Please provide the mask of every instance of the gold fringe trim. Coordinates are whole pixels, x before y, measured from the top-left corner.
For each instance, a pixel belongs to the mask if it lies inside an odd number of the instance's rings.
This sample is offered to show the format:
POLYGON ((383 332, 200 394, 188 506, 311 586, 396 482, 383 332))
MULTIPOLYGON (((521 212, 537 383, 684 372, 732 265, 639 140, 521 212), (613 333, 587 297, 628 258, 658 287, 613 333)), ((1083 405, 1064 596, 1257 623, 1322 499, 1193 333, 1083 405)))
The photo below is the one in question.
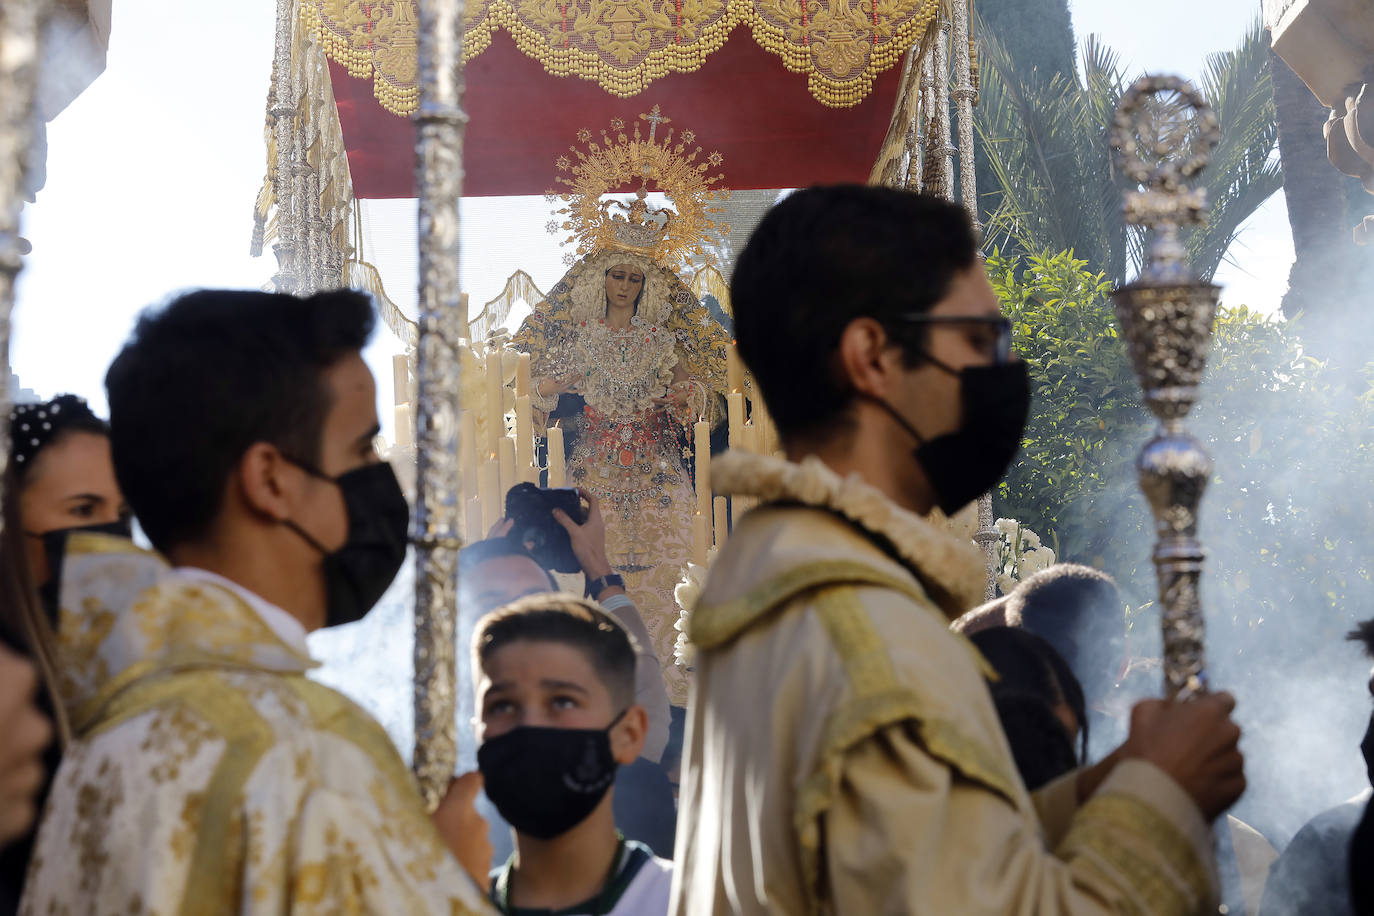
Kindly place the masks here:
POLYGON ((713 265, 707 265, 698 270, 691 280, 690 287, 691 291, 698 301, 704 301, 704 297, 709 295, 716 299, 725 314, 733 319, 733 311, 730 295, 728 282, 718 269, 713 265))
MULTIPOLYGON (((506 30, 522 53, 540 62, 550 75, 594 80, 608 93, 622 98, 637 95, 656 80, 671 73, 693 73, 722 46, 736 26, 746 25, 761 48, 780 57, 788 70, 808 74, 808 90, 823 105, 838 108, 857 106, 871 91, 875 79, 921 41, 939 12, 943 0, 821 0, 820 5, 789 0, 678 0, 666 5, 643 0, 475 0, 465 8, 464 60, 470 60, 487 48, 495 31, 506 30)), ((355 77, 372 79, 375 97, 387 111, 407 117, 418 107, 417 18, 414 2, 362 5, 343 0, 303 0, 301 23, 319 34, 325 53, 355 77)))

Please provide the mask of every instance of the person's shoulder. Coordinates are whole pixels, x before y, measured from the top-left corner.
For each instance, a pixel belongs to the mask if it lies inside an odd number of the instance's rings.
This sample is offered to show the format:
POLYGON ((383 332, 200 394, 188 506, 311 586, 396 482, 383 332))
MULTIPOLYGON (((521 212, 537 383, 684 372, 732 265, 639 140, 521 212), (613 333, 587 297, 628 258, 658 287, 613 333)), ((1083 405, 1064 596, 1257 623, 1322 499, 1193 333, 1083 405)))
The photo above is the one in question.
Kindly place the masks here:
POLYGON ((624 889, 610 911, 610 916, 657 916, 668 913, 673 871, 673 865, 671 861, 654 856, 648 847, 634 841, 628 841, 626 845, 628 853, 627 863, 622 874, 624 889))
POLYGON ((1322 847, 1346 843, 1360 821, 1371 796, 1370 790, 1366 790, 1351 799, 1317 814, 1302 827, 1285 850, 1285 854, 1296 847, 1300 851, 1310 847, 1322 847))

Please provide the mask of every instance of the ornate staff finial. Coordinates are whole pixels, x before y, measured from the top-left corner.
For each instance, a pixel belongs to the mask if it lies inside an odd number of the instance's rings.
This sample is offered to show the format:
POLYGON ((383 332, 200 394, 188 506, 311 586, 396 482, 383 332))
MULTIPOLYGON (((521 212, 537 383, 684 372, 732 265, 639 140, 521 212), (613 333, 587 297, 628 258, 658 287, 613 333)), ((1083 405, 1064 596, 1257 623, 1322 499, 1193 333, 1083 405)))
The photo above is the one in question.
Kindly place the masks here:
POLYGON ((1209 151, 1219 138, 1218 120, 1203 98, 1182 78, 1148 76, 1138 80, 1124 96, 1116 112, 1112 139, 1117 165, 1127 177, 1145 187, 1125 193, 1126 220, 1147 229, 1145 257, 1138 279, 1113 293, 1115 307, 1147 405, 1161 424, 1136 461, 1140 484, 1155 517, 1157 540, 1153 555, 1159 583, 1166 694, 1185 700, 1207 689, 1203 640, 1204 620, 1197 590, 1205 554, 1197 537, 1198 506, 1214 466, 1204 449, 1182 426, 1197 398, 1213 330, 1219 287, 1201 281, 1191 267, 1178 233, 1182 226, 1203 221, 1206 211, 1206 190, 1184 185, 1207 165, 1209 151))

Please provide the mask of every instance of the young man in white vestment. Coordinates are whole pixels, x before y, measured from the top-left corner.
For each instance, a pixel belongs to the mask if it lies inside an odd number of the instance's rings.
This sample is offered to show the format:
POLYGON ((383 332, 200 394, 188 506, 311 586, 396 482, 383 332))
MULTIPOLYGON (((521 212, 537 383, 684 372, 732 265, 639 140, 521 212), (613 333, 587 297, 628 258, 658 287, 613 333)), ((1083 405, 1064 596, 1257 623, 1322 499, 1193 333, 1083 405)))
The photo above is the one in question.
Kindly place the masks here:
POLYGON ((376 321, 368 298, 346 290, 310 296, 207 290, 188 294, 144 316, 107 374, 113 461, 120 486, 157 553, 108 535, 73 534, 62 569, 58 631, 59 678, 75 741, 66 749, 41 826, 22 906, 26 914, 414 913, 473 914, 491 912, 474 878, 490 868, 484 825, 471 811, 478 778, 453 786, 433 819, 427 815, 412 777, 381 727, 345 697, 308 679, 307 631, 361 619, 387 588, 405 558, 409 509, 391 468, 378 459, 372 442, 378 430, 375 385, 361 353, 376 321))
POLYGON ((515 832, 515 852, 492 874, 489 893, 493 903, 507 916, 666 916, 671 880, 671 863, 655 856, 647 845, 628 839, 615 828, 614 785, 619 767, 634 763, 642 753, 648 722, 646 710, 635 700, 636 645, 622 625, 597 604, 561 592, 527 596, 479 620, 472 641, 477 714, 478 760, 489 798, 515 832))
POLYGON ((1223 693, 1180 705, 1151 700, 1135 708, 1129 739, 1105 761, 1028 794, 1019 777, 984 680, 991 673, 977 651, 947 625, 982 598, 986 572, 977 548, 922 518, 936 505, 951 514, 997 484, 1018 449, 1031 398, 1026 370, 1010 351, 1010 330, 981 263, 970 219, 960 207, 938 199, 881 188, 837 187, 805 190, 787 197, 764 218, 735 265, 731 286, 738 344, 780 432, 788 460, 738 453, 712 463, 716 490, 759 503, 740 520, 712 569, 688 626, 697 651, 676 849, 673 912, 679 916, 776 913, 913 914, 944 916, 1087 914, 1200 914, 1215 911, 1216 876, 1208 822, 1229 807, 1245 788, 1231 698, 1223 693))

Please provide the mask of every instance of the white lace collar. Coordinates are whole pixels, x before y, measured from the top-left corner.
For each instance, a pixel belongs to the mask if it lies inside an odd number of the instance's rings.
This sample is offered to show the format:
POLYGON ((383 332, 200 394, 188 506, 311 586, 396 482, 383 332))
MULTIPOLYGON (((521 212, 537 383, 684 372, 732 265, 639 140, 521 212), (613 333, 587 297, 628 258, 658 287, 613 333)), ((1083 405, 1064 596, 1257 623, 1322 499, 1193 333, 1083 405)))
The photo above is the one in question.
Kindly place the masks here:
POLYGON ((796 502, 835 511, 869 533, 884 538, 930 588, 931 594, 951 618, 963 613, 983 598, 987 575, 982 554, 974 544, 942 529, 920 516, 897 505, 856 473, 843 478, 813 455, 799 463, 741 452, 730 452, 711 461, 713 488, 722 494, 748 496, 767 502, 796 502))

